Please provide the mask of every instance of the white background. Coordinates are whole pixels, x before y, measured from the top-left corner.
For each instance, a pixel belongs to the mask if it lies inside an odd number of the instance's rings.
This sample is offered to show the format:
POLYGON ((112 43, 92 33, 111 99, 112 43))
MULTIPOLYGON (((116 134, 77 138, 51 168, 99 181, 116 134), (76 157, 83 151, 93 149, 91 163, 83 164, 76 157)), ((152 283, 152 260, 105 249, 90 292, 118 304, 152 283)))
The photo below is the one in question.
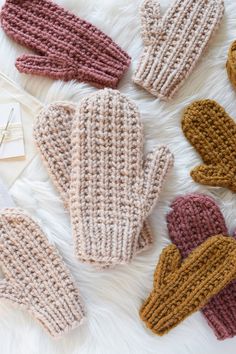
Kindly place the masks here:
MULTIPOLYGON (((60 198, 50 182, 39 158, 30 165, 24 175, 16 183, 11 192, 17 204, 25 209, 37 219, 49 237, 59 248, 78 283, 87 308, 87 322, 60 340, 52 340, 29 314, 16 308, 9 304, 0 303, 0 354, 150 354, 236 354, 236 338, 221 342, 217 341, 200 312, 193 315, 164 337, 157 337, 147 330, 139 318, 138 311, 143 300, 152 288, 152 274, 161 249, 169 242, 166 228, 165 215, 169 210, 168 206, 175 196, 195 191, 206 193, 214 197, 220 206, 225 218, 231 234, 236 227, 236 197, 228 190, 206 187, 195 184, 189 176, 190 169, 200 163, 200 158, 182 135, 180 123, 183 109, 197 98, 211 98, 217 100, 229 112, 232 117, 236 118, 236 94, 231 87, 226 74, 225 65, 228 47, 236 37, 236 1, 225 0, 226 12, 222 25, 193 73, 174 99, 168 103, 161 102, 133 84, 131 77, 142 49, 138 11, 139 1, 133 0, 57 0, 61 5, 95 24, 120 44, 133 58, 132 65, 118 89, 136 101, 141 111, 145 134, 147 150, 160 143, 168 144, 175 155, 175 166, 162 194, 160 202, 154 211, 151 219, 155 236, 155 245, 151 250, 140 255, 129 266, 120 266, 113 270, 99 272, 88 266, 81 264, 74 258, 69 219, 63 208, 60 198)), ((73 82, 65 83, 19 74, 14 66, 16 56, 27 51, 23 47, 16 45, 1 32, 0 37, 0 70, 6 74, 45 104, 57 100, 71 100, 77 103, 87 94, 96 90, 88 85, 73 82)), ((169 6, 170 0, 161 0, 162 12, 169 6)), ((5 2, 0 0, 1 5, 5 2)))

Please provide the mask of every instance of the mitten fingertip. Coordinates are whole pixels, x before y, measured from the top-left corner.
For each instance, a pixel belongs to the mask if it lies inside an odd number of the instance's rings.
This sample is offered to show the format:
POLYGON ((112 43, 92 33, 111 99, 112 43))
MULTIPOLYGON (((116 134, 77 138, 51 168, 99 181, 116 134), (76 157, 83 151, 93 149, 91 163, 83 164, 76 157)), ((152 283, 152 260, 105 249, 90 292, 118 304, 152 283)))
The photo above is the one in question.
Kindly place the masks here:
POLYGON ((146 45, 150 45, 161 31, 161 27, 159 23, 160 21, 161 16, 160 9, 160 4, 158 0, 146 0, 141 4, 140 8, 141 24, 141 32, 144 42, 146 45))
POLYGON ((158 0, 145 0, 141 3, 140 10, 139 8, 141 18, 145 21, 148 21, 153 20, 154 15, 157 20, 161 18, 160 3, 158 0))

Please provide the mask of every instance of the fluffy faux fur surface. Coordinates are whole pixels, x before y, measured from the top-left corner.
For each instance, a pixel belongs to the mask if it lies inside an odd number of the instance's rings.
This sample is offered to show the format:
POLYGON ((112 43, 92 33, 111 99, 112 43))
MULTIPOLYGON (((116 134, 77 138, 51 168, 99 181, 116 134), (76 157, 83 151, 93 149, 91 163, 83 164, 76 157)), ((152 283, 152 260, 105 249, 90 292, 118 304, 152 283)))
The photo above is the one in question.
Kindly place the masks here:
MULTIPOLYGON (((191 168, 201 163, 201 159, 185 138, 181 129, 181 121, 184 108, 194 100, 208 98, 216 100, 236 121, 236 93, 231 86, 225 68, 228 49, 231 43, 236 37, 236 1, 225 0, 226 12, 222 23, 197 67, 172 101, 165 103, 158 100, 131 82, 131 77, 137 65, 143 46, 140 34, 140 20, 138 14, 139 0, 55 0, 61 5, 93 23, 111 36, 133 59, 131 67, 120 84, 119 89, 136 102, 140 110, 144 127, 147 151, 158 144, 167 144, 175 156, 175 164, 162 193, 158 206, 152 214, 151 221, 155 237, 155 244, 153 248, 137 256, 130 265, 119 266, 111 270, 98 271, 90 266, 79 263, 74 256, 69 217, 38 156, 32 162, 10 190, 17 205, 25 209, 38 221, 48 237, 59 249, 77 282, 87 307, 87 322, 61 339, 56 341, 50 338, 27 313, 0 301, 0 354, 158 354, 236 354, 236 338, 220 342, 216 338, 199 311, 163 337, 155 336, 145 328, 138 315, 140 307, 152 288, 153 274, 161 249, 170 242, 168 238, 165 216, 169 210, 170 203, 177 195, 195 192, 201 192, 213 196, 223 212, 229 230, 232 234, 236 227, 236 194, 223 188, 209 187, 197 184, 192 179, 189 174, 191 168)), ((96 91, 90 85, 71 82, 65 83, 42 78, 19 74, 14 65, 17 56, 28 51, 24 48, 15 44, 0 30, 0 70, 44 103, 62 100, 78 102, 87 94, 96 91)), ((172 0, 160 0, 162 14, 170 4, 172 0)), ((5 0, 0 0, 2 6, 5 0)))

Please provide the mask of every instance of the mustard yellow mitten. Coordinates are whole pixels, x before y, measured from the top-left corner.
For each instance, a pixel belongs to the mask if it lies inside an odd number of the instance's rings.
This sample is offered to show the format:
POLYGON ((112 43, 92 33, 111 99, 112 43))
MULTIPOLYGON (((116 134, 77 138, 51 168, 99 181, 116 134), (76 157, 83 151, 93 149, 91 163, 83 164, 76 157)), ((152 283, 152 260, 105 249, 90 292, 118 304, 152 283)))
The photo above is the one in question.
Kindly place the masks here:
POLYGON ((204 163, 191 171, 191 177, 197 182, 206 185, 224 187, 236 192, 236 124, 232 118, 227 113, 217 102, 210 100, 201 100, 193 103, 185 111, 182 123, 182 128, 186 137, 201 156, 204 163))
POLYGON ((219 292, 231 281, 236 277, 236 242, 233 238, 217 235, 208 239, 191 253, 181 264, 181 257, 178 248, 174 245, 170 245, 163 250, 154 275, 154 289, 144 303, 140 310, 140 317, 153 332, 159 335, 165 334, 191 314, 200 309, 215 295, 219 292))
POLYGON ((230 81, 236 90, 236 41, 234 41, 231 45, 229 49, 227 62, 226 65, 228 76, 230 81))

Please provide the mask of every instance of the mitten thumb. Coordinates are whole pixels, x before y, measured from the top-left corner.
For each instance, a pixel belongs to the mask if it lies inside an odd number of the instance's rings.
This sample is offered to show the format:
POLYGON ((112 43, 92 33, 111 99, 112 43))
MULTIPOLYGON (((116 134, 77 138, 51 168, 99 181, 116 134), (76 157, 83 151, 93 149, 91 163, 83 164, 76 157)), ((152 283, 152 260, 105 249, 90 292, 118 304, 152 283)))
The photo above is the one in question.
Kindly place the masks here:
POLYGON ((19 57, 18 57, 15 64, 18 70, 22 73, 31 74, 35 75, 48 76, 53 79, 62 79, 66 81, 72 80, 76 76, 76 72, 75 68, 70 66, 62 61, 60 61, 57 57, 53 56, 37 55, 25 54, 19 57))
POLYGON ((234 171, 222 167, 222 165, 200 165, 192 170, 191 173, 192 178, 198 183, 205 185, 215 186, 229 188, 233 191, 236 192, 236 176, 234 175, 234 171))
POLYGON ((147 45, 153 43, 160 33, 161 31, 161 22, 160 5, 158 0, 145 0, 142 4, 140 8, 141 22, 141 28, 142 26, 141 32, 143 39, 144 43, 147 45))
POLYGON ((164 146, 160 146, 160 147, 153 151, 148 154, 145 161, 144 168, 143 181, 144 213, 146 218, 150 214, 151 210, 155 205, 157 201, 163 185, 168 173, 168 172, 173 165, 174 158, 168 147, 164 146))
POLYGON ((159 289, 167 283, 167 277, 172 274, 180 267, 181 261, 181 257, 180 253, 178 249, 175 245, 171 244, 172 245, 167 246, 162 252, 154 274, 154 287, 157 291, 159 289))

